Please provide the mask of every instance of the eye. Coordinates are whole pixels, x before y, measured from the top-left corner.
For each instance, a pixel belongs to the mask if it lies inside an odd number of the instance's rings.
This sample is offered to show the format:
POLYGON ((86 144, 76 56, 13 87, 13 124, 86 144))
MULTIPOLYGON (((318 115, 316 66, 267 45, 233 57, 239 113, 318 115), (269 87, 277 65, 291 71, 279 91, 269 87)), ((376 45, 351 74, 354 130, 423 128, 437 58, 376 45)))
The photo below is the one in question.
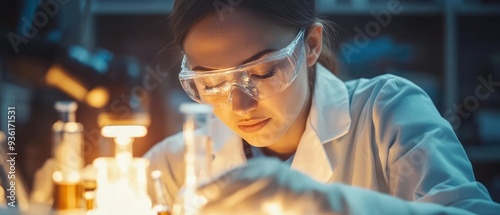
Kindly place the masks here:
POLYGON ((267 73, 262 75, 252 74, 252 76, 257 78, 260 79, 266 79, 271 77, 275 75, 277 71, 277 69, 278 68, 274 67, 267 72, 267 73))
POLYGON ((228 83, 229 79, 226 77, 217 76, 215 77, 210 76, 208 77, 204 77, 197 80, 200 88, 206 91, 215 90, 218 88, 222 87, 228 83))
POLYGON ((202 90, 208 91, 216 89, 214 88, 219 88, 224 85, 225 85, 226 81, 224 81, 218 84, 209 86, 208 84, 204 84, 204 89, 202 90))

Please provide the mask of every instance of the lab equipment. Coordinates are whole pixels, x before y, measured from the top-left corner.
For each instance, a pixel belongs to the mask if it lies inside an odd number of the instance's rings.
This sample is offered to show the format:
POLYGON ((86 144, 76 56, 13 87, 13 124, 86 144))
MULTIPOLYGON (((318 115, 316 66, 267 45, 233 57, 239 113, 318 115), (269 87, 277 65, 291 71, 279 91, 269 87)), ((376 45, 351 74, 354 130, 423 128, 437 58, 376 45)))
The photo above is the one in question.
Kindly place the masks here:
POLYGON ((70 180, 64 178, 64 173, 60 171, 55 171, 52 177, 54 184, 53 203, 52 208, 57 211, 83 211, 84 207, 83 194, 83 185, 80 180, 76 181, 72 181, 78 178, 70 178, 70 180))
POLYGON ((54 189, 53 198, 54 196, 53 208, 57 210, 79 209, 83 209, 83 186, 80 175, 84 163, 82 154, 83 146, 83 135, 82 137, 83 128, 82 124, 76 122, 75 113, 77 106, 76 102, 70 101, 61 101, 55 103, 55 109, 59 112, 61 119, 53 124, 53 157, 55 162, 54 171, 52 174, 52 178, 54 183, 54 189))
POLYGON ((85 203, 85 209, 88 211, 94 210, 95 206, 95 191, 97 187, 97 181, 96 183, 97 173, 97 169, 96 169, 91 165, 85 167, 82 171, 82 178, 84 191, 83 196, 85 203))
POLYGON ((97 184, 95 204, 95 208, 94 213, 99 215, 118 214, 135 214, 154 215, 152 209, 151 201, 147 193, 147 169, 149 165, 149 160, 142 158, 134 158, 126 163, 119 159, 110 157, 101 157, 94 160, 93 164, 97 171, 97 184))
POLYGON ((161 175, 162 175, 161 171, 157 170, 156 170, 151 173, 151 176, 153 180, 154 191, 155 189, 156 201, 154 205, 153 204, 153 209, 157 214, 158 215, 170 215, 170 209, 167 202, 166 197, 167 192, 166 189, 161 180, 161 175))
POLYGON ((197 193, 197 187, 200 183, 208 179, 210 172, 210 165, 212 157, 212 145, 210 124, 210 120, 212 111, 212 107, 207 105, 194 103, 185 103, 180 106, 180 112, 185 115, 183 130, 183 135, 185 150, 184 158, 185 164, 185 170, 186 176, 184 184, 177 196, 172 211, 174 215, 192 215, 199 214, 199 211, 206 202, 205 198, 197 193))
POLYGON ((147 133, 147 128, 142 125, 134 124, 131 120, 130 124, 116 125, 106 125, 101 130, 101 134, 106 137, 114 138, 115 143, 115 157, 101 157, 94 160, 93 165, 97 170, 96 180, 97 186, 95 193, 95 213, 104 215, 111 214, 140 214, 153 215, 152 204, 147 192, 147 171, 149 164, 149 160, 142 158, 133 158, 132 145, 134 138, 139 137, 144 137, 147 133))
POLYGON ((59 112, 61 119, 53 124, 53 156, 56 162, 56 171, 60 171, 63 182, 76 182, 80 181, 80 172, 84 165, 82 152, 83 148, 83 138, 82 133, 83 129, 83 125, 77 122, 76 123, 75 112, 77 108, 77 103, 72 101, 61 101, 55 103, 55 109, 59 112))

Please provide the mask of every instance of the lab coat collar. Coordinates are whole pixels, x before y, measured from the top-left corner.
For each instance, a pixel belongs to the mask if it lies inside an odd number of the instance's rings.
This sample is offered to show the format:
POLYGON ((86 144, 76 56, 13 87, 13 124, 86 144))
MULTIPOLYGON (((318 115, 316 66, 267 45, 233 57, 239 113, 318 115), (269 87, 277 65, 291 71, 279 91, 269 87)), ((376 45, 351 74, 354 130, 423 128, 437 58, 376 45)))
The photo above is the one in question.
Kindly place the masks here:
POLYGON ((317 63, 316 72, 316 80, 310 112, 308 118, 306 127, 300 141, 292 164, 292 168, 308 175, 320 182, 326 183, 331 177, 333 173, 333 167, 322 145, 340 137, 347 133, 351 124, 349 100, 347 89, 344 83, 324 67, 317 63))
POLYGON ((351 123, 349 97, 345 83, 320 64, 317 64, 315 89, 313 95, 312 103, 308 121, 316 133, 323 144, 329 142, 342 136, 349 131, 351 123))

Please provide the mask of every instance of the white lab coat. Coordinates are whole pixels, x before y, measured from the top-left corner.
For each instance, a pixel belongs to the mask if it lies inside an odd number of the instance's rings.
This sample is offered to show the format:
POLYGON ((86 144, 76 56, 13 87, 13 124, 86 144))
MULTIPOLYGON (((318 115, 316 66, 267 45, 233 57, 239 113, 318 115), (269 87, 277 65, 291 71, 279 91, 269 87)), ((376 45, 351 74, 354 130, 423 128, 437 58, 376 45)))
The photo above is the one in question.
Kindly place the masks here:
MULTIPOLYGON (((310 176, 321 183, 341 183, 351 186, 340 186, 336 193, 328 194, 344 200, 342 207, 357 214, 377 214, 379 208, 389 208, 396 213, 437 214, 470 214, 466 211, 479 214, 499 214, 500 205, 492 202, 486 189, 479 183, 475 181, 471 165, 463 148, 449 123, 442 118, 425 92, 410 81, 391 75, 384 75, 371 79, 362 79, 343 82, 318 63, 314 94, 306 128, 291 163, 291 168, 310 176), (394 196, 388 198, 382 193, 394 196)), ((182 133, 178 133, 155 145, 145 156, 151 160, 151 168, 160 170, 164 173, 162 178, 168 190, 169 205, 173 203, 173 199, 184 181, 184 171, 182 133)), ((216 174, 234 166, 246 163, 240 138, 232 132, 220 121, 216 120, 213 124, 214 157, 211 165, 212 173, 216 174)))

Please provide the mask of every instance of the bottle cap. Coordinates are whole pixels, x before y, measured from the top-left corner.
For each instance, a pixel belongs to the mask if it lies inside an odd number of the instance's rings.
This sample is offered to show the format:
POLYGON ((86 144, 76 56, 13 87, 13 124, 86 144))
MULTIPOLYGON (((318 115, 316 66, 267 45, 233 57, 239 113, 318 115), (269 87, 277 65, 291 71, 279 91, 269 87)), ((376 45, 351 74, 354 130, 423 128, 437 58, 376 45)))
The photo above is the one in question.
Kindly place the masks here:
POLYGON ((75 117, 75 113, 77 109, 78 105, 75 101, 57 101, 54 106, 56 110, 60 113, 61 120, 64 122, 72 122, 76 121, 75 117))
POLYGON ((57 101, 54 106, 57 111, 62 112, 75 112, 77 110, 78 104, 74 101, 57 101))

